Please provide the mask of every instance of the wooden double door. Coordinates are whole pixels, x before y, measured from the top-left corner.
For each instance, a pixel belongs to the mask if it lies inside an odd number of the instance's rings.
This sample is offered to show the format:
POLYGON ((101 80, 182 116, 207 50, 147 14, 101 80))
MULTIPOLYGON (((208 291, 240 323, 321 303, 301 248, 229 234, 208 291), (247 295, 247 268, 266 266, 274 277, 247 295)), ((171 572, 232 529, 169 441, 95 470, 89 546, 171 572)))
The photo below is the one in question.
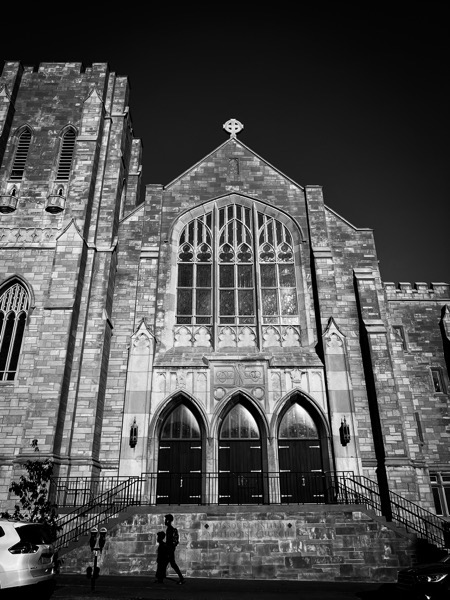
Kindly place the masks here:
POLYGON ((158 504, 202 504, 202 473, 203 437, 199 421, 190 409, 184 403, 180 403, 170 412, 164 421, 160 435, 158 458, 158 468, 156 498, 158 504))
POLYGON ((158 476, 157 483, 157 504, 201 504, 202 498, 202 440, 185 441, 173 440, 161 440, 159 447, 158 476))
POLYGON ((261 440, 219 440, 219 504, 263 504, 263 481, 261 440))
POLYGON ((325 501, 325 483, 322 466, 322 451, 320 439, 302 440, 287 439, 289 440, 279 440, 278 446, 280 490, 282 503, 321 503, 325 501))

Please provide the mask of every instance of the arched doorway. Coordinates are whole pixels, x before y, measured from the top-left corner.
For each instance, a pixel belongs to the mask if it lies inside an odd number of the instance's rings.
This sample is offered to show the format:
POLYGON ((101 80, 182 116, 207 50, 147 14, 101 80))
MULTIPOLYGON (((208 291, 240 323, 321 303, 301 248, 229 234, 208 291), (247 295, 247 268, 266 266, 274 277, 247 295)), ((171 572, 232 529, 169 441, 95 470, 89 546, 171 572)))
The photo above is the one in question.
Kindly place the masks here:
POLYGON ((323 469, 322 442, 316 422, 305 408, 295 400, 286 411, 280 421, 278 433, 278 449, 281 501, 283 503, 320 503, 325 501, 325 495, 323 469))
POLYGON ((160 433, 159 442, 157 488, 157 504, 201 504, 202 476, 202 457, 203 443, 201 429, 198 421, 190 409, 185 404, 181 403, 168 414, 163 423, 160 433))
POLYGON ((219 504, 259 504, 263 502, 263 483, 261 434, 257 423, 250 410, 240 403, 236 403, 228 412, 223 419, 219 433, 219 452, 218 456, 219 474, 219 504))

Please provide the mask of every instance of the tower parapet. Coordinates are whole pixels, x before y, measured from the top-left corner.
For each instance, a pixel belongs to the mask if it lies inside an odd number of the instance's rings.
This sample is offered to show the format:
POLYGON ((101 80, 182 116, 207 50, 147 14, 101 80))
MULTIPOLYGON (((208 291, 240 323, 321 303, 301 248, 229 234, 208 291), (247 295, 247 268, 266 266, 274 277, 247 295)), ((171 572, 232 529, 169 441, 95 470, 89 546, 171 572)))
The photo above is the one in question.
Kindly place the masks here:
POLYGON ((429 284, 425 282, 416 282, 412 283, 408 282, 400 282, 396 284, 393 282, 382 282, 387 295, 388 299, 418 299, 422 300, 439 299, 448 299, 450 296, 450 283, 440 282, 432 282, 429 284))

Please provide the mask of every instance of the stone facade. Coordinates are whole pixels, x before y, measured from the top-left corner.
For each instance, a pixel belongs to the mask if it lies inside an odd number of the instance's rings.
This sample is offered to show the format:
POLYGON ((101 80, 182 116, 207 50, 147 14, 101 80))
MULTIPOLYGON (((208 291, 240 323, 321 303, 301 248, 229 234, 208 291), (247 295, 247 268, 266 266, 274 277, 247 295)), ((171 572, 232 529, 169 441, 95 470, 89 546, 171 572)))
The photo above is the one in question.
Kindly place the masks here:
MULTIPOLYGON (((318 471, 350 471, 374 480, 434 512, 439 493, 444 517, 449 515, 444 496, 445 472, 450 476, 448 391, 450 284, 382 283, 372 230, 354 227, 325 204, 321 186, 300 186, 243 144, 233 128, 224 143, 167 185, 147 185, 141 194, 142 144, 134 137, 129 108, 129 81, 109 71, 107 64, 43 63, 36 69, 6 61, 0 80, 0 315, 3 320, 0 361, 0 499, 5 508, 15 503, 8 493, 9 482, 18 477, 25 461, 36 456, 31 443, 36 439, 40 457, 53 459, 58 477, 136 476, 161 470, 164 429, 176 409, 183 406, 198 427, 199 471, 208 475, 223 470, 221 438, 232 408, 239 407, 255 425, 260 445, 256 472, 308 471, 316 458, 282 457, 281 428, 295 408, 312 427, 319 452, 318 471), (76 134, 69 179, 60 181, 57 171, 66 131, 76 134), (21 328, 20 314, 27 315, 23 331, 15 329, 17 364, 6 352, 9 341, 6 324, 10 314, 21 328), (349 426, 350 441, 342 443, 339 427, 345 422, 349 426), (26 310, 20 308, 12 286, 27 300, 26 310)), ((280 491, 264 492, 264 503, 280 503, 280 491)), ((207 502, 220 502, 221 492, 208 490, 207 502)), ((170 439, 180 449, 184 433, 170 439)), ((181 469, 175 459, 171 469, 181 469)))

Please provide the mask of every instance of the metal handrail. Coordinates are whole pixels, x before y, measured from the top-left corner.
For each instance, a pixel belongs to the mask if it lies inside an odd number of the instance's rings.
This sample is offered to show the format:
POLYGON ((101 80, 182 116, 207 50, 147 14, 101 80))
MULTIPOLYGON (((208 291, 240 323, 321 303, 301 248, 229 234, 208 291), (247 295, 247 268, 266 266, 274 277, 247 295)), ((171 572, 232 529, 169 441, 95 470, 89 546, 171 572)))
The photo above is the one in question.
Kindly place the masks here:
POLYGON ((140 487, 142 480, 138 477, 131 477, 121 482, 109 490, 91 498, 88 502, 78 507, 73 511, 61 516, 58 520, 58 524, 61 533, 57 537, 56 541, 54 545, 56 550, 68 545, 71 541, 77 540, 81 536, 86 534, 94 527, 98 527, 104 523, 110 518, 132 505, 139 504, 141 493, 140 487))
MULTIPOLYGON (((420 537, 441 548, 446 548, 446 541, 447 521, 439 516, 394 492, 389 491, 390 505, 392 516, 392 521, 399 523, 415 533, 420 537)), ((377 483, 363 476, 355 475, 343 478, 339 497, 345 498, 344 503, 361 503, 375 511, 378 515, 383 516, 382 505, 377 483)))

